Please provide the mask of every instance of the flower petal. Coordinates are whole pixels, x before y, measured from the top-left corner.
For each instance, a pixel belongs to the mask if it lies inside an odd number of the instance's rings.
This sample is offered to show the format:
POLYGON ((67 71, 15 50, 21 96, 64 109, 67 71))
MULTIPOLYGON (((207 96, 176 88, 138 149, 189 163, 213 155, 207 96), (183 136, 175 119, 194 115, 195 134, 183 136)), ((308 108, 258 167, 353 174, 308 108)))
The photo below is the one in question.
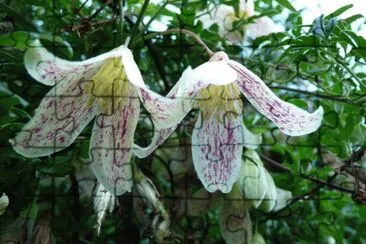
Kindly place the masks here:
POLYGON ((140 107, 135 88, 131 87, 129 93, 128 93, 131 98, 126 98, 119 108, 118 108, 111 114, 102 113, 97 116, 95 122, 90 143, 89 155, 91 162, 91 166, 98 179, 109 192, 116 195, 120 195, 131 190, 133 181, 132 176, 132 167, 130 162, 133 151, 134 133, 136 129, 140 111, 140 107))
POLYGON ((311 114, 302 109, 299 108, 294 105, 280 99, 269 89, 261 79, 249 70, 237 62, 230 60, 229 63, 232 68, 238 72, 238 79, 235 81, 238 87, 255 108, 265 116, 276 124, 283 133, 292 136, 299 136, 311 133, 318 129, 321 124, 323 116, 323 108, 319 107, 316 111, 311 114))
POLYGON ((171 133, 176 129, 176 126, 174 126, 166 129, 162 129, 155 131, 154 130, 154 135, 150 144, 146 147, 145 148, 141 147, 140 146, 135 144, 134 147, 135 147, 134 151, 135 155, 139 158, 144 158, 148 156, 160 145, 164 142, 166 138, 168 138, 171 133))
POLYGON ((9 199, 8 197, 4 192, 0 198, 0 215, 4 214, 9 204, 9 199))
POLYGON ((209 192, 213 192, 219 190, 224 193, 230 192, 239 175, 241 163, 241 156, 243 148, 243 139, 242 118, 241 114, 224 113, 209 115, 200 113, 192 135, 192 154, 194 166, 199 178, 205 187, 209 192), (218 122, 217 119, 219 115, 223 122, 218 122))
POLYGON ((265 169, 261 160, 258 154, 253 150, 248 149, 245 153, 245 159, 242 163, 240 176, 239 179, 239 187, 241 191, 243 196, 246 200, 250 200, 252 205, 256 208, 261 204, 267 192, 267 189, 265 169))
POLYGON ((27 157, 36 157, 48 155, 66 148, 72 143, 90 121, 95 117, 96 113, 95 109, 87 105, 89 94, 83 90, 82 85, 83 81, 71 83, 59 83, 53 88, 50 91, 41 102, 39 106, 35 111, 35 115, 22 129, 11 142, 15 150, 20 154, 27 157))
POLYGON ((244 142, 244 146, 249 149, 257 149, 258 147, 262 142, 262 136, 259 134, 255 134, 248 130, 246 126, 243 123, 242 128, 243 126, 244 142))
POLYGON ((291 192, 277 187, 276 189, 277 193, 277 199, 276 204, 273 210, 273 211, 277 211, 282 209, 287 206, 292 198, 292 194, 291 192))
POLYGON ((274 33, 283 31, 281 27, 278 25, 271 19, 267 16, 263 16, 259 18, 254 21, 256 22, 248 24, 247 28, 249 32, 249 36, 254 39, 259 37, 268 35, 274 33))
POLYGON ((102 222, 106 215, 108 209, 109 207, 109 212, 113 212, 115 197, 111 194, 105 189, 102 184, 99 183, 97 189, 96 188, 96 193, 93 200, 94 210, 96 212, 97 216, 97 221, 95 225, 95 227, 97 230, 97 235, 99 235, 102 224, 102 222))
POLYGON ((36 80, 46 85, 52 86, 60 82, 70 83, 83 78, 86 80, 92 77, 98 70, 106 59, 112 57, 117 57, 122 55, 121 49, 126 47, 123 46, 93 58, 81 62, 69 61, 57 57, 42 46, 38 39, 32 43, 32 46, 28 48, 25 54, 24 59, 25 66, 29 74, 36 80))
POLYGON ((260 204, 260 209, 267 212, 272 211, 275 209, 277 202, 277 189, 274 181, 272 177, 269 172, 265 169, 265 179, 264 183, 267 184, 267 191, 264 199, 263 200, 261 206, 260 204))

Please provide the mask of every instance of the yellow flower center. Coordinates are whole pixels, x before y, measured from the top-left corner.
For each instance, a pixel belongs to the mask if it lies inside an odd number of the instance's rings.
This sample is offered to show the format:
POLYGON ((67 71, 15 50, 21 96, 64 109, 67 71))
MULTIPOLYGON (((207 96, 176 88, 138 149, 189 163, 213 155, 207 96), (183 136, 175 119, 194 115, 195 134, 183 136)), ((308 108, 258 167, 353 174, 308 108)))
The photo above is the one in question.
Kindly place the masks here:
POLYGON ((218 122, 223 123, 222 112, 231 112, 235 114, 241 114, 241 109, 243 105, 242 101, 240 97, 240 92, 238 88, 232 83, 228 85, 219 86, 213 85, 201 90, 198 97, 197 107, 203 111, 204 116, 208 116, 207 118, 213 114, 218 117, 216 118, 218 122))
POLYGON ((91 107, 96 100, 99 103, 100 107, 107 112, 111 112, 120 106, 124 99, 127 98, 128 94, 129 83, 124 69, 122 61, 120 57, 116 58, 111 58, 106 60, 101 68, 85 86, 85 91, 89 92, 91 95, 88 100, 88 106, 91 107))

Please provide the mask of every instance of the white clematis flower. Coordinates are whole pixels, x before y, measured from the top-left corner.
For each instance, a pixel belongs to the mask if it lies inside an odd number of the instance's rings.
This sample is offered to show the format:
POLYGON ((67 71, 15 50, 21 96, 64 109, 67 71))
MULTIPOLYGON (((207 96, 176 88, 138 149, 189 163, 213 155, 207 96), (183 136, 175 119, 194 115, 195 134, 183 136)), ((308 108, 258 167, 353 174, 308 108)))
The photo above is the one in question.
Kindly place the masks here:
MULTIPOLYGON (((258 18, 254 22, 240 28, 235 29, 233 25, 235 21, 245 20, 255 15, 254 8, 254 0, 241 0, 240 2, 238 15, 235 15, 234 8, 225 4, 221 4, 216 8, 210 14, 206 14, 203 12, 200 13, 198 19, 203 23, 203 28, 207 29, 214 24, 218 24, 220 36, 227 38, 230 42, 235 43, 240 43, 244 40, 241 31, 246 30, 249 36, 254 39, 258 37, 268 35, 272 33, 283 31, 281 27, 275 24, 275 22, 267 16, 263 16, 258 18)), ((209 9, 215 6, 210 5, 209 9)))
POLYGON ((134 136, 140 112, 139 94, 143 91, 147 94, 151 93, 144 84, 142 77, 129 49, 123 45, 111 51, 90 59, 79 62, 74 62, 61 59, 46 50, 37 39, 26 52, 24 60, 27 71, 37 81, 53 87, 41 102, 33 117, 16 136, 11 142, 15 151, 26 157, 37 157, 49 155, 70 146, 87 125, 95 118, 90 144, 89 155, 92 168, 98 179, 109 192, 118 195, 131 190, 132 182, 132 176, 130 160, 133 153, 134 141, 134 136))
POLYGON ((194 166, 199 178, 207 190, 211 192, 218 190, 224 193, 230 192, 234 183, 238 180, 241 164, 241 157, 244 145, 248 148, 255 148, 253 141, 260 142, 255 135, 251 134, 243 125, 241 93, 246 97, 259 112, 275 123, 282 132, 291 136, 299 136, 313 132, 320 126, 324 112, 321 107, 311 114, 293 105, 278 98, 265 84, 259 77, 240 64, 232 60, 223 52, 217 52, 210 61, 201 65, 194 69, 188 68, 183 74, 180 79, 165 98, 161 98, 144 96, 144 105, 151 114, 155 128, 155 133, 151 144, 145 148, 138 148, 135 153, 139 157, 146 157, 173 132, 189 111, 194 107, 201 109, 192 135, 192 154, 194 166))

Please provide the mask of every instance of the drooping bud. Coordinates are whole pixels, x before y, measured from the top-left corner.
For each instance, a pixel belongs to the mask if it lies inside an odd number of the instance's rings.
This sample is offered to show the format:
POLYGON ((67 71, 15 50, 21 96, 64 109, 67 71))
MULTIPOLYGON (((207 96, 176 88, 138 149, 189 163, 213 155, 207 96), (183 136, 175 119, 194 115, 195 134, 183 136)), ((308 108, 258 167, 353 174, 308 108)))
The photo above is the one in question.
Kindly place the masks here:
POLYGON ((273 211, 277 211, 282 209, 288 205, 292 197, 292 193, 290 191, 284 190, 280 188, 276 188, 277 194, 277 199, 275 207, 273 210, 273 211))
POLYGON ((151 180, 143 175, 141 172, 134 172, 139 175, 137 177, 136 188, 138 195, 136 199, 135 197, 134 204, 135 208, 138 208, 136 212, 140 213, 138 217, 142 223, 141 224, 145 227, 150 220, 146 218, 146 214, 140 214, 146 212, 147 209, 151 209, 153 214, 153 218, 150 224, 152 229, 155 236, 156 241, 159 243, 163 242, 164 240, 170 233, 169 226, 170 228, 170 220, 168 215, 164 207, 162 202, 159 200, 160 196, 155 186, 151 180))
POLYGON ((261 203, 267 192, 267 178, 263 164, 257 153, 253 150, 250 149, 245 152, 245 159, 242 163, 241 171, 240 176, 238 181, 240 190, 243 197, 247 200, 251 201, 251 206, 257 208, 261 203))
POLYGON ((4 192, 3 195, 0 199, 0 215, 4 214, 9 204, 9 199, 8 197, 4 192))
POLYGON ((111 193, 104 188, 102 184, 99 183, 98 187, 97 187, 95 196, 94 197, 94 209, 97 214, 97 222, 95 226, 97 230, 97 234, 99 235, 102 222, 106 215, 107 211, 112 212, 114 208, 115 198, 111 193))
POLYGON ((253 236, 251 243, 254 244, 264 244, 266 243, 262 235, 258 232, 256 232, 253 236))
POLYGON ((272 177, 269 172, 265 169, 264 168, 265 174, 265 180, 264 184, 268 185, 267 186, 267 190, 264 198, 261 204, 260 209, 267 212, 272 211, 275 209, 277 202, 277 189, 272 177))

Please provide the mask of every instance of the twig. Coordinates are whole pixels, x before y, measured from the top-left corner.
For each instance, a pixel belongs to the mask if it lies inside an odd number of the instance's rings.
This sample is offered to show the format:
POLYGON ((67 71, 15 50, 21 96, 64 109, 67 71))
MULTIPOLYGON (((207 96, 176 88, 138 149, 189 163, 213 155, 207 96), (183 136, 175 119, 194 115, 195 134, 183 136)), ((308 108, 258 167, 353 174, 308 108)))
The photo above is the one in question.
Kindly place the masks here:
POLYGON ((115 23, 116 19, 112 18, 114 19, 110 19, 97 22, 87 22, 86 24, 74 25, 69 26, 65 28, 65 30, 69 30, 78 31, 83 29, 87 29, 91 27, 101 26, 115 23))
POLYGON ((121 40, 123 40, 124 24, 124 14, 125 16, 123 8, 124 6, 124 0, 121 0, 120 3, 120 22, 121 36, 120 34, 121 40))
MULTIPOLYGON (((301 173, 299 176, 299 177, 310 180, 317 183, 323 185, 321 186, 326 186, 329 188, 337 190, 348 193, 353 193, 353 191, 334 184, 329 183, 329 179, 327 182, 322 180, 311 177, 301 173)), ((282 165, 274 160, 262 154, 259 154, 262 159, 266 162, 279 169, 286 172, 291 172, 291 169, 287 168, 287 167, 282 165)), ((334 174, 337 175, 337 174, 338 173, 334 174)))
POLYGON ((103 3, 103 5, 98 8, 95 12, 88 17, 86 18, 89 20, 93 19, 94 18, 103 10, 104 10, 104 8, 113 0, 108 0, 107 2, 103 3))
MULTIPOLYGON (((143 40, 147 40, 157 36, 160 35, 165 35, 177 33, 182 33, 191 36, 204 50, 211 58, 214 54, 214 52, 210 50, 207 46, 198 35, 191 31, 185 29, 173 28, 174 29, 169 29, 165 31, 152 33, 142 37, 143 40)), ((136 43, 138 42, 137 40, 136 43)))
POLYGON ((299 175, 303 178, 308 179, 316 183, 321 184, 329 188, 338 190, 342 192, 349 193, 354 193, 354 191, 340 186, 338 185, 333 184, 319 179, 314 178, 310 176, 303 174, 299 175))
POLYGON ((291 169, 290 169, 285 166, 284 166, 278 162, 275 161, 268 157, 263 154, 259 153, 259 155, 264 161, 281 170, 287 172, 292 172, 291 169))

